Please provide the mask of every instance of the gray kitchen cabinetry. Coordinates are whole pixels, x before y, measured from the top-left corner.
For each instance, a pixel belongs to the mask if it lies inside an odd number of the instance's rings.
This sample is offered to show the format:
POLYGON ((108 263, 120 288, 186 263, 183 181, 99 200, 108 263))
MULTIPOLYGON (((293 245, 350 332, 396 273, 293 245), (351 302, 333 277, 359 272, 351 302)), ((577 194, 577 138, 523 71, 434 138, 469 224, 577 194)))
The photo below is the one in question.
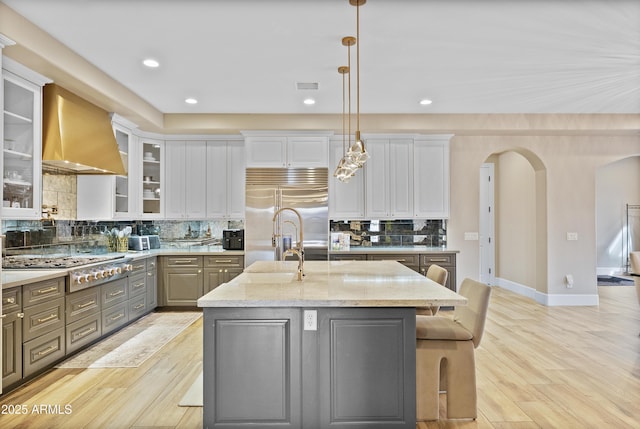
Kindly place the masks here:
POLYGON ((203 295, 203 256, 165 256, 160 258, 162 271, 162 305, 167 306, 197 306, 197 299, 203 295))
POLYGON ((22 319, 24 315, 22 312, 22 287, 15 287, 2 291, 2 308, 3 312, 2 329, 2 386, 4 390, 22 379, 22 319))
POLYGON ((130 321, 134 320, 143 315, 147 312, 147 303, 148 299, 146 287, 146 260, 142 259, 143 260, 136 260, 132 262, 132 268, 129 274, 128 283, 128 295, 129 313, 128 320, 130 321))
POLYGON ((220 285, 229 281, 243 272, 244 262, 244 256, 221 256, 204 256, 204 295, 220 285))
POLYGON ((451 290, 456 291, 457 284, 456 273, 456 254, 453 252, 435 252, 437 253, 421 254, 420 257, 420 272, 425 275, 430 265, 436 264, 448 270, 448 278, 445 286, 451 290))
POLYGON ((314 308, 317 312, 318 330, 302 330, 304 308, 204 308, 204 355, 216 358, 205 359, 203 426, 213 428, 271 427, 276 428, 415 428, 415 313, 413 309, 329 308, 314 308))
POLYGON ((408 267, 417 272, 419 272, 419 264, 420 258, 418 254, 367 254, 367 260, 387 260, 396 261, 408 267))
POLYGON ((153 311, 158 305, 158 299, 157 276, 157 257, 151 257, 146 259, 146 290, 147 296, 148 312, 153 311))
POLYGON ((68 354, 77 350, 95 341, 101 337, 102 332, 101 306, 100 301, 101 295, 99 286, 68 294, 66 298, 66 353, 68 354))
POLYGON ((128 278, 125 277, 105 284, 100 287, 101 291, 101 303, 102 311, 101 315, 102 319, 102 331, 103 335, 113 331, 127 323, 129 319, 128 286, 128 278))
POLYGON ((56 278, 22 286, 22 296, 24 312, 23 327, 23 377, 27 377, 45 368, 65 356, 65 278, 56 278))

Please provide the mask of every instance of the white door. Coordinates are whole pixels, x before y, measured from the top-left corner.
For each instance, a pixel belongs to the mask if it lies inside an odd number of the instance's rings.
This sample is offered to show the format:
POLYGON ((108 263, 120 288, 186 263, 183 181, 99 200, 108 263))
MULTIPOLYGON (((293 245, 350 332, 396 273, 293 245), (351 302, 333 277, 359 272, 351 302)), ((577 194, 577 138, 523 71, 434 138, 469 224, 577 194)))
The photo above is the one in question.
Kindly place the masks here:
POLYGON ((484 163, 480 169, 480 194, 479 198, 480 202, 479 237, 480 253, 480 281, 489 284, 495 284, 495 266, 494 207, 494 164, 490 163, 484 163))

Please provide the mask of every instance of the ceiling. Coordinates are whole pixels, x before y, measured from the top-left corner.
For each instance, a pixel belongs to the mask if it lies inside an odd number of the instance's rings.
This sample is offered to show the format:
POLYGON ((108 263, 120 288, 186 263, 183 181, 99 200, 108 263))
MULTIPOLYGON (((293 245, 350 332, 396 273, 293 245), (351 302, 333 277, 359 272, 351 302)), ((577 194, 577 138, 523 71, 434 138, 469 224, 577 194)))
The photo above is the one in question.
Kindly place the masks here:
MULTIPOLYGON (((640 3, 636 0, 482 0, 370 0, 360 8, 361 113, 640 113, 640 3), (424 107, 417 102, 426 97, 434 102, 424 107)), ((336 68, 347 63, 347 49, 340 44, 342 36, 355 35, 356 9, 345 0, 1 0, 7 5, 163 113, 318 113, 341 113, 342 79, 336 68), (157 58, 161 67, 150 70, 141 64, 145 57, 157 58), (318 90, 296 90, 297 82, 318 82, 318 90), (307 96, 317 100, 313 107, 302 104, 307 96), (189 96, 199 100, 194 106, 183 102, 189 96)), ((355 72, 351 82, 355 97, 355 72)))

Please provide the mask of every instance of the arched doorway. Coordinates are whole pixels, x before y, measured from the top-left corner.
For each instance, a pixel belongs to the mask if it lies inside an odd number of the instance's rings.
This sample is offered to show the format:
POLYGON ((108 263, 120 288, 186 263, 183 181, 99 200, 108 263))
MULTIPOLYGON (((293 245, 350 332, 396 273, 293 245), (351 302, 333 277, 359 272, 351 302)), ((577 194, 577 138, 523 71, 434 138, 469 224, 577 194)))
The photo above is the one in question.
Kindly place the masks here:
MULTIPOLYGON (((546 190, 546 168, 538 156, 526 149, 520 148, 491 154, 484 163, 493 167, 493 184, 481 184, 481 186, 492 186, 493 202, 489 209, 493 210, 494 280, 496 284, 523 295, 536 299, 536 292, 547 293, 547 237, 546 190)), ((480 231, 480 238, 491 235, 491 225, 481 220, 480 231)), ((481 247, 481 273, 486 267, 486 261, 491 259, 482 256, 481 247)), ((480 210, 486 210, 489 204, 487 201, 480 201, 480 210)), ((492 193, 481 190, 481 200, 492 193)))

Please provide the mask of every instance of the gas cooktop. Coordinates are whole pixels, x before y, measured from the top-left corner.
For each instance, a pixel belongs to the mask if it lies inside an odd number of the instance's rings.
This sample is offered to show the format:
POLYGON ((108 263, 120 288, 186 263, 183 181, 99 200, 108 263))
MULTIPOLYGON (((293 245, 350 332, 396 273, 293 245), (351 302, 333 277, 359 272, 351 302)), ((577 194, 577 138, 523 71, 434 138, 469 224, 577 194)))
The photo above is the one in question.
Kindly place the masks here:
POLYGON ((45 256, 23 255, 17 256, 6 256, 2 258, 2 269, 62 269, 120 259, 124 258, 124 255, 85 255, 62 256, 48 255, 45 256))

